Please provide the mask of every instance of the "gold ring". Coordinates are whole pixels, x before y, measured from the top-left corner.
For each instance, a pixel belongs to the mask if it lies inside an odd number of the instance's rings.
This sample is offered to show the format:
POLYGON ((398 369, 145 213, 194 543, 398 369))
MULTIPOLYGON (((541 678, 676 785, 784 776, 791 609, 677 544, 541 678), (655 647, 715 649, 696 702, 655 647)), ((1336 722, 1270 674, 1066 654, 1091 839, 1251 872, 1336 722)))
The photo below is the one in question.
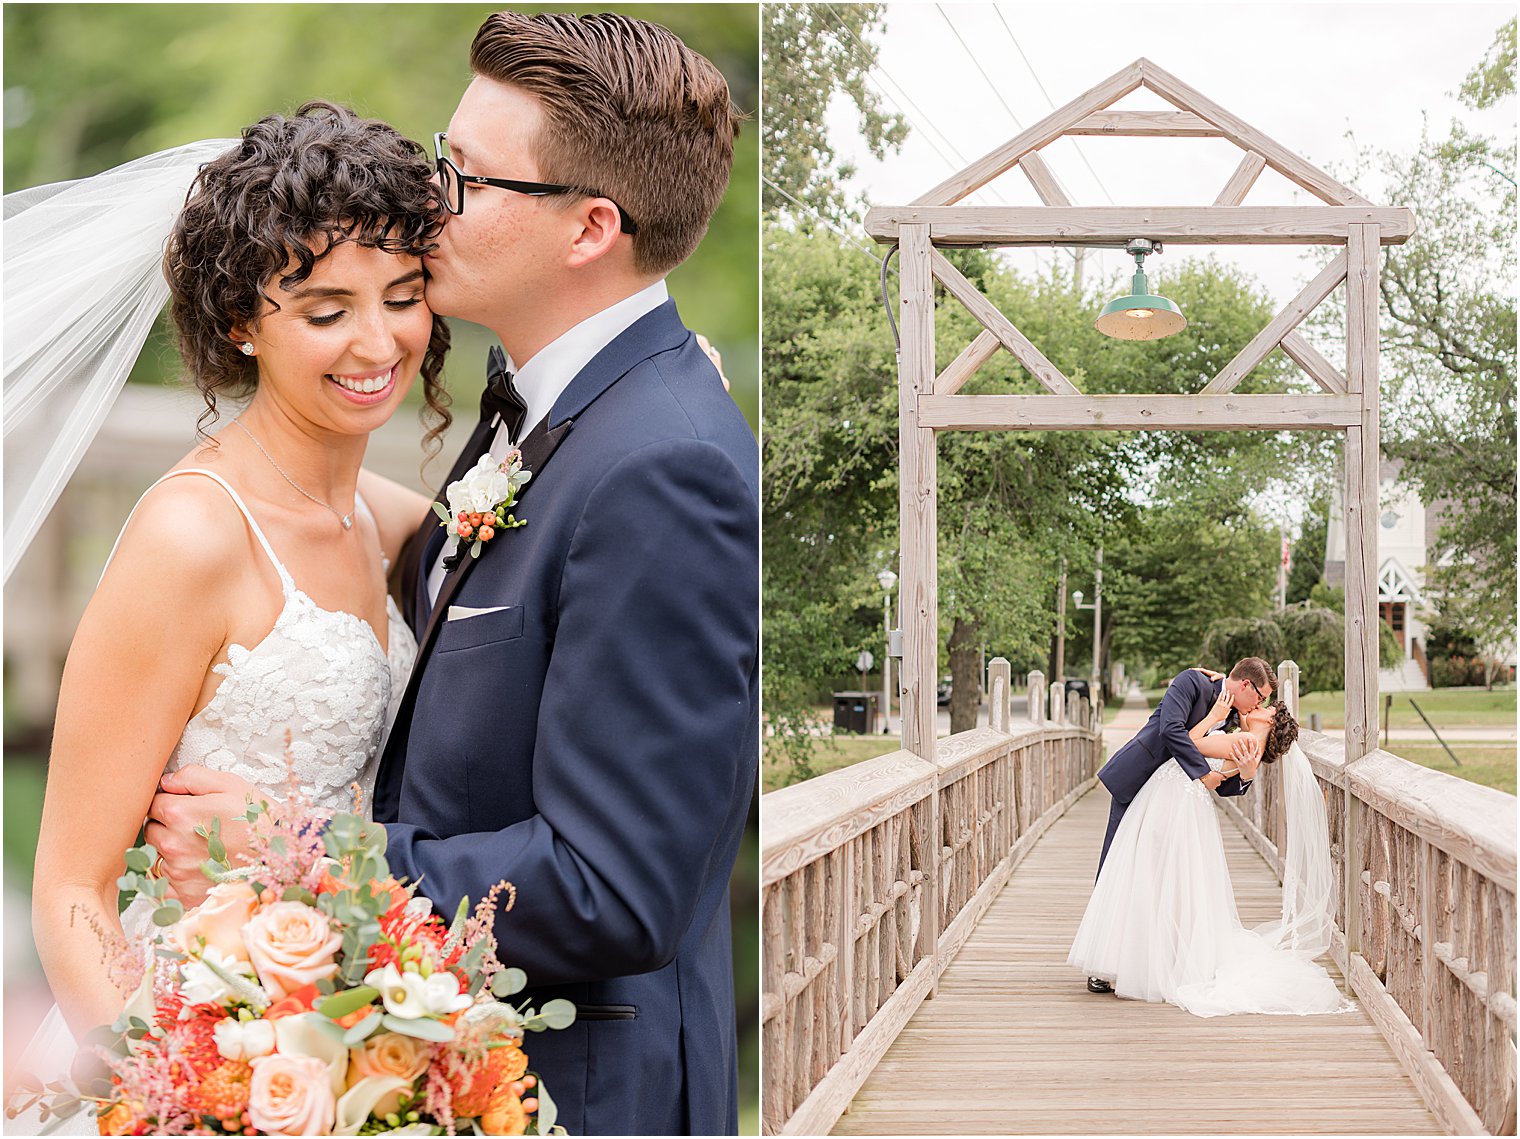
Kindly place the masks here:
POLYGON ((164 860, 163 855, 159 854, 150 868, 148 877, 156 879, 164 877, 164 860))

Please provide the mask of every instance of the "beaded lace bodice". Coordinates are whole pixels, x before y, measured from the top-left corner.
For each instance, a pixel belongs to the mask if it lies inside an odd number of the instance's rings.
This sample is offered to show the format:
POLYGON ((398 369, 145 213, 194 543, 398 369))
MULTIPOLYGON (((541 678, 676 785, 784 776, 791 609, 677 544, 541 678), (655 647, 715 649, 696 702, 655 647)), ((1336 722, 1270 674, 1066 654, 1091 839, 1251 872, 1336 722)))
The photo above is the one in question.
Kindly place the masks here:
POLYGON ((317 806, 350 810, 354 808, 353 783, 360 785, 367 814, 384 737, 395 713, 416 653, 416 643, 392 599, 387 600, 388 652, 368 623, 352 613, 323 609, 297 587, 240 497, 224 479, 209 471, 190 468, 165 475, 201 474, 218 482, 236 504, 279 575, 284 603, 271 631, 254 646, 230 645, 228 659, 213 669, 222 679, 210 702, 188 722, 165 770, 173 771, 193 764, 230 772, 275 795, 281 795, 292 768, 302 790, 317 806), (288 730, 290 763, 285 759, 288 730))

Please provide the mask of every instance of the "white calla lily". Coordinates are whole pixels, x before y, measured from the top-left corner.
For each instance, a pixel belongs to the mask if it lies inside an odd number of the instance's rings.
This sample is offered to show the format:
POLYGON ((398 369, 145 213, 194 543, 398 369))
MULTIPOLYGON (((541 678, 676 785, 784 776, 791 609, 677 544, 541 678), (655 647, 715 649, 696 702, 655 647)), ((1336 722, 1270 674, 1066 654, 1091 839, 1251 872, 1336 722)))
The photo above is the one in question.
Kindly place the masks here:
POLYGON ((312 1057, 326 1064, 334 1096, 341 1096, 345 1090, 349 1055, 347 1047, 342 1043, 341 1034, 335 1037, 331 1027, 333 1023, 319 1013, 309 1012, 280 1018, 273 1022, 278 1051, 283 1054, 312 1057))
POLYGON ((405 1019, 416 1019, 426 1015, 429 1011, 425 999, 425 980, 418 974, 409 972, 403 973, 393 965, 386 965, 383 969, 371 971, 366 977, 366 984, 378 988, 387 1013, 405 1019))
POLYGON ((370 1076, 359 1081, 336 1101, 336 1121, 332 1134, 339 1136, 349 1136, 356 1135, 380 1102, 392 1093, 411 1089, 412 1082, 396 1076, 370 1076))

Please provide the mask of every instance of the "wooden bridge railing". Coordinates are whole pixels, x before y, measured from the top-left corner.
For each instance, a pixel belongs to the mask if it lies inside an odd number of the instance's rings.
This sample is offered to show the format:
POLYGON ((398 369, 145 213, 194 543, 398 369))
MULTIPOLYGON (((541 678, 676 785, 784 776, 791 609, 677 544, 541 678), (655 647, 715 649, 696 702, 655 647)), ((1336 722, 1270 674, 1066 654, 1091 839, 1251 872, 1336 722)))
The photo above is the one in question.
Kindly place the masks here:
POLYGON ((941 975, 1012 871, 1047 827, 1092 786, 1101 755, 1101 727, 1087 700, 1065 695, 1038 672, 1029 674, 1028 703, 1016 719, 1010 706, 1009 664, 1000 658, 990 665, 991 726, 940 739, 933 764, 901 750, 763 796, 762 890, 763 1034, 766 1075, 761 1101, 764 1133, 818 1134, 827 1133, 922 1000, 933 994, 941 975))
MULTIPOLYGON (((1452 1134, 1516 1134, 1516 797, 1420 766, 1378 749, 1348 765, 1342 739, 1302 730, 1299 739, 1326 797, 1333 863, 1343 887, 1338 903, 1332 953, 1356 996, 1371 1015, 1442 1125, 1452 1134)), ((1221 802, 1281 878, 1280 838, 1284 834, 1278 770, 1264 766, 1249 796, 1221 802)), ((1298 668, 1292 661, 1279 666, 1280 691, 1297 713, 1298 668)))

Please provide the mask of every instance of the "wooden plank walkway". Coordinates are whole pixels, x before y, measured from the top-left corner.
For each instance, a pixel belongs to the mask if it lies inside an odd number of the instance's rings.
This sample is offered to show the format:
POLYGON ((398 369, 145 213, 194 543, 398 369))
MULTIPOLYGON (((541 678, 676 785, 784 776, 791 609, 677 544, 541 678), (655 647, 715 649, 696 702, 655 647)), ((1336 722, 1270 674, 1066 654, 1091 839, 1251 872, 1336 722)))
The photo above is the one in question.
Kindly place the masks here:
MULTIPOLYGON (((1374 1025, 1363 1011, 1322 1017, 1240 1016, 1200 1019, 1173 1007, 1090 994, 1064 960, 1089 894, 1110 800, 1101 784, 1052 827, 1021 864, 941 981, 938 997, 924 1003, 883 1058, 835 1129, 834 1134, 1439 1134, 1441 1130, 1374 1025)), ((1281 901, 1273 873, 1226 818, 1220 819, 1242 921, 1249 925, 1275 918, 1281 901)))

